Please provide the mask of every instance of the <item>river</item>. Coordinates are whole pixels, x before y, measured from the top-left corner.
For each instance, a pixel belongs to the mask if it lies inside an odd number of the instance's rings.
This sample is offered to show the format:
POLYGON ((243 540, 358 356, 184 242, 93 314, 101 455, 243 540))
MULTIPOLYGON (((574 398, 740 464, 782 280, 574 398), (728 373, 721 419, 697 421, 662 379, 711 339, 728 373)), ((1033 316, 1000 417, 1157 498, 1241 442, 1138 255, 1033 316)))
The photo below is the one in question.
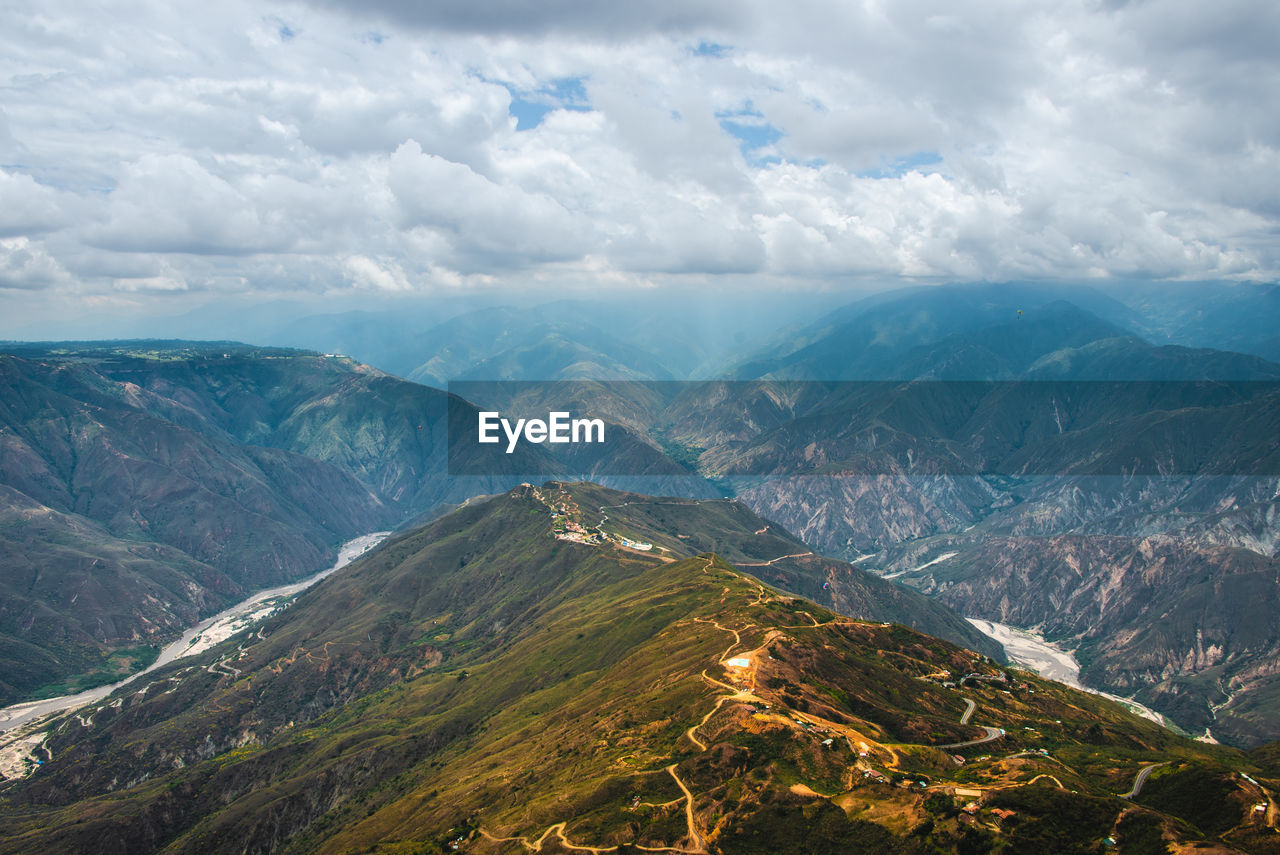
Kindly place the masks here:
POLYGON ((1036 633, 987 620, 968 618, 968 622, 985 634, 1002 644, 1009 658, 1042 676, 1114 701, 1143 717, 1173 729, 1171 723, 1161 714, 1133 700, 1091 688, 1082 684, 1079 678, 1080 667, 1072 652, 1048 641, 1036 633))
POLYGON ((206 650, 248 626, 265 618, 278 609, 284 600, 292 597, 342 568, 386 538, 391 532, 375 532, 358 537, 343 544, 334 565, 301 581, 259 592, 187 630, 180 638, 165 647, 152 665, 113 684, 102 686, 71 695, 17 704, 0 710, 0 734, 51 713, 72 710, 97 701, 144 675, 176 660, 206 650))

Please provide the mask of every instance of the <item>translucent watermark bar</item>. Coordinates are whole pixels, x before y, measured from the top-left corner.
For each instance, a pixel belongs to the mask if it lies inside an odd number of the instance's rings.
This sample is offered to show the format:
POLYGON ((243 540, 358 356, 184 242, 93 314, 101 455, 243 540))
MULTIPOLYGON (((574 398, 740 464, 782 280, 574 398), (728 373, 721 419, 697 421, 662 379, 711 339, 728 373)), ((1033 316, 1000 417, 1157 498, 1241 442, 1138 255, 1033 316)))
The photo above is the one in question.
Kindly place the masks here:
POLYGON ((1004 476, 1087 475, 1156 476, 1179 475, 1280 475, 1280 381, 874 381, 864 382, 756 381, 458 381, 449 384, 449 473, 457 475, 698 475, 703 477, 823 475, 1004 476))

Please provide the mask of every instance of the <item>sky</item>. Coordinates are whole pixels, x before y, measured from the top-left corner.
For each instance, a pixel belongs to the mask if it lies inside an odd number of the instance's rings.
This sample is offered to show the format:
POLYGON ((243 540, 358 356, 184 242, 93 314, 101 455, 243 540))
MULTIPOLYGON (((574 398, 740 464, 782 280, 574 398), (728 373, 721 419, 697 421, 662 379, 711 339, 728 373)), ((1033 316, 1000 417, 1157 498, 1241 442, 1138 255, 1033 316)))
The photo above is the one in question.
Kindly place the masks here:
POLYGON ((1109 2, 791 2, 664 0, 630 4, 576 0, 386 0, 193 4, 0 1, 0 335, 14 336, 68 316, 161 316, 204 305, 303 297, 349 307, 408 297, 478 293, 603 293, 652 288, 803 289, 953 281, 1169 279, 1273 281, 1280 267, 1280 5, 1268 0, 1109 2))

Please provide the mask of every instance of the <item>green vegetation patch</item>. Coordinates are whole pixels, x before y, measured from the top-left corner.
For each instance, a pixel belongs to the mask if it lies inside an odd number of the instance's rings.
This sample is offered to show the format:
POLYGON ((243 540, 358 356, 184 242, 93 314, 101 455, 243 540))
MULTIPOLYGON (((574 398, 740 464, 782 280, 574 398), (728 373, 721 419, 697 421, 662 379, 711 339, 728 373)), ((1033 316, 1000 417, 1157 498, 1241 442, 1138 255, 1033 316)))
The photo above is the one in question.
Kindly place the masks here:
POLYGON ((1185 820, 1205 834, 1219 835, 1239 824, 1242 820, 1240 805, 1233 797, 1238 792, 1238 786, 1231 772, 1197 763, 1176 770, 1157 770, 1146 783, 1137 800, 1140 803, 1185 820))
POLYGON ((892 855, 911 852, 914 848, 881 826, 871 822, 848 818, 843 811, 826 800, 804 801, 784 791, 766 789, 761 795, 761 801, 755 810, 737 815, 727 824, 719 842, 720 851, 737 855, 841 855, 851 852, 871 852, 892 855))
POLYGON ((89 671, 66 679, 44 685, 32 691, 31 696, 35 698, 49 698, 73 694, 116 682, 151 665, 158 658, 161 648, 157 645, 140 645, 132 647, 115 649, 106 655, 101 666, 89 671))
POLYGON ((1097 852, 1101 841, 1108 836, 1123 805, 1115 800, 1061 791, 1048 781, 1001 791, 989 802, 990 806, 1015 811, 1017 815, 1007 820, 1010 849, 1016 852, 1041 852, 1062 855, 1097 852))
POLYGON ((1167 855, 1170 850, 1164 839, 1163 832, 1164 822, 1158 817, 1145 811, 1132 811, 1121 817, 1116 828, 1116 835, 1120 850, 1127 855, 1167 855))

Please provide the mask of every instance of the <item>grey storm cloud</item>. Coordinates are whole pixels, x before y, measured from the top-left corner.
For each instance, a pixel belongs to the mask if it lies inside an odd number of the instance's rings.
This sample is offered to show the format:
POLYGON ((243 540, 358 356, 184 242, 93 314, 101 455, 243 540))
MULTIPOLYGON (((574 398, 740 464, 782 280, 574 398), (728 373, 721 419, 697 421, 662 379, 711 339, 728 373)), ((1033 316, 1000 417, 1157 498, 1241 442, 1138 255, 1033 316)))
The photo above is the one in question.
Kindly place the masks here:
POLYGON ((745 7, 716 0, 655 0, 643 3, 626 3, 609 0, 496 0, 480 3, 463 0, 373 0, 367 3, 348 0, 312 0, 317 7, 340 10, 361 18, 375 15, 395 23, 415 27, 480 34, 533 35, 568 33, 631 37, 643 33, 686 33, 703 28, 735 28, 741 21, 745 7))

